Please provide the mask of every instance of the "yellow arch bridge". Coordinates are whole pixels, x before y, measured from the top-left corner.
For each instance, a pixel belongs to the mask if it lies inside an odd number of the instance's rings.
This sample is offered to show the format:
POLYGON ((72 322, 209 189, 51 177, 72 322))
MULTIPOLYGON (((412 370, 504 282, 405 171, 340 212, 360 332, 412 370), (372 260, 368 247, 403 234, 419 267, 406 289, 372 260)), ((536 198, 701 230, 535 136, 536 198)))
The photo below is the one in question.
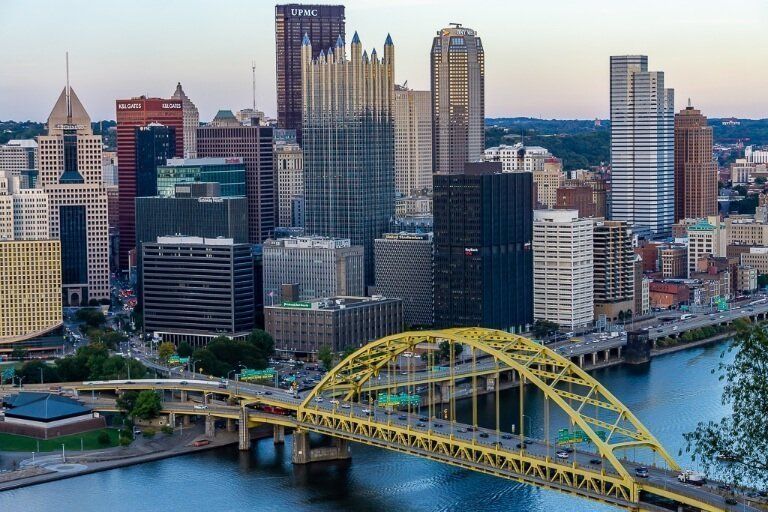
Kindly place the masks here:
MULTIPOLYGON (((597 381, 566 358, 526 338, 500 331, 478 327, 400 333, 372 342, 345 358, 305 395, 299 396, 279 389, 229 380, 225 389, 218 381, 189 378, 86 382, 72 386, 80 392, 113 391, 117 393, 130 389, 170 390, 181 398, 164 402, 164 410, 175 420, 176 415, 204 415, 213 434, 213 418, 226 418, 231 426, 238 424, 241 450, 250 448, 250 428, 266 424, 274 425, 276 442, 281 440, 286 427, 294 430, 293 461, 297 463, 349 458, 349 441, 405 453, 499 477, 564 492, 631 510, 753 510, 743 504, 728 506, 714 485, 694 486, 678 481, 679 465, 634 414, 597 381), (525 408, 526 388, 541 393, 543 437, 535 436, 525 408), (309 438, 310 431, 335 438, 333 447, 312 448, 309 438), (495 406, 495 424, 478 424, 478 402, 480 394, 484 411, 495 406), (499 398, 502 388, 520 389, 514 412, 499 398), (550 433, 550 408, 562 427, 550 433), (501 418, 515 417, 516 425, 501 426, 501 418), (201 396, 207 406, 195 405, 189 398, 201 396), (465 401, 457 412, 457 401, 472 400, 471 413, 465 401), (572 449, 575 443, 587 449, 572 449)), ((115 406, 94 404, 105 411, 115 406)))

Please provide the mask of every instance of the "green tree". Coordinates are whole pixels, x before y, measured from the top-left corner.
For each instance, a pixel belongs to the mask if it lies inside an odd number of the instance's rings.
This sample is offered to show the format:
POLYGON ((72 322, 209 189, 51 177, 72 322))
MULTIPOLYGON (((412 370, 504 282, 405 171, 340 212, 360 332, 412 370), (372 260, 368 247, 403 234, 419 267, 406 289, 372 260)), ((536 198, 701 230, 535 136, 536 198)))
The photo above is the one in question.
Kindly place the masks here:
POLYGON ((254 329, 249 335, 248 340, 259 352, 262 358, 267 359, 273 355, 275 351, 275 345, 273 337, 265 331, 260 329, 254 329))
POLYGON ((105 345, 111 349, 118 348, 119 344, 128 340, 127 336, 119 332, 112 330, 108 330, 102 334, 102 341, 105 345))
POLYGON ((147 420, 155 418, 158 416, 162 408, 160 397, 154 390, 143 390, 138 395, 131 413, 131 417, 147 420))
POLYGON ((326 370, 330 370, 332 368, 333 360, 333 355, 329 346, 323 345, 318 351, 318 360, 321 361, 326 370))
POLYGON ((104 446, 108 446, 111 442, 109 434, 105 431, 101 431, 97 436, 97 441, 99 445, 104 446))
POLYGON ((24 348, 16 346, 17 347, 14 347, 11 353, 11 358, 19 360, 21 360, 25 358, 27 354, 27 350, 24 348))
POLYGON ((98 309, 79 309, 75 315, 76 320, 83 322, 89 327, 98 328, 102 326, 106 321, 104 314, 98 309))
POLYGON ((181 357, 190 357, 194 351, 191 345, 185 341, 181 341, 177 349, 177 354, 181 357))
POLYGON ((758 287, 761 288, 768 286, 768 274, 760 274, 758 277, 758 287))
POLYGON ((463 346, 459 343, 452 343, 447 340, 444 340, 439 344, 437 354, 438 360, 443 361, 450 360, 450 348, 453 344, 454 358, 458 357, 463 351, 463 346))
POLYGON ((553 322, 545 320, 536 320, 533 326, 532 332, 535 338, 542 338, 550 335, 555 332, 559 329, 559 325, 553 322))
POLYGON ((116 400, 116 406, 124 415, 128 416, 132 412, 134 408, 139 394, 138 391, 128 390, 123 392, 116 400))
POLYGON ((24 377, 23 383, 41 383, 41 371, 45 383, 59 382, 59 375, 56 367, 47 364, 39 360, 33 360, 25 363, 18 372, 19 375, 24 377))
POLYGON ((158 355, 161 360, 167 362, 170 357, 176 352, 176 348, 174 344, 170 342, 161 342, 158 347, 158 355))
POLYGON ((768 481, 768 334, 762 326, 741 322, 737 324, 738 332, 728 350, 736 352, 733 362, 719 365, 720 379, 726 382, 721 400, 732 412, 718 422, 712 421, 699 423, 694 431, 686 434, 687 450, 692 451, 694 460, 700 460, 705 470, 715 472, 718 476, 736 484, 743 483, 766 485, 768 481), (718 463, 718 456, 726 456, 733 461, 726 464, 718 463))

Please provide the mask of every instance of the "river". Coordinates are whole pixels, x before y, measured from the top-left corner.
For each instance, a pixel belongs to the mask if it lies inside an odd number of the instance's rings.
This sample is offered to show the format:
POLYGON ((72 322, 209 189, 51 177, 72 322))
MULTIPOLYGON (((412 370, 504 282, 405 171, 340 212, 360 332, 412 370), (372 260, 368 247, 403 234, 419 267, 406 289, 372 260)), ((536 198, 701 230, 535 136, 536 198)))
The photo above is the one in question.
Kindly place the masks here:
MULTIPOLYGON (((290 461, 291 440, 288 436, 285 445, 275 447, 269 439, 255 443, 250 452, 242 453, 231 447, 73 478, 0 493, 0 509, 24 512, 85 512, 120 511, 147 512, 185 510, 230 511, 364 511, 371 510, 488 512, 502 510, 509 512, 567 511, 572 512, 612 511, 616 509, 570 496, 467 471, 406 455, 359 445, 353 445, 352 463, 347 466, 321 465, 294 468, 290 461)), ((649 364, 638 367, 622 366, 595 371, 593 375, 627 405, 675 457, 684 464, 689 463, 687 455, 678 451, 685 446, 681 434, 693 429, 698 421, 718 419, 726 412, 720 401, 723 383, 711 372, 722 362, 732 361, 733 353, 721 357, 728 344, 720 343, 657 357, 649 364)), ((535 433, 541 433, 541 394, 530 390, 525 397, 526 414, 535 433)), ((510 425, 517 407, 517 389, 503 394, 502 427, 510 425)), ((478 401, 480 423, 494 421, 490 415, 495 408, 491 396, 478 401)), ((566 420, 553 410, 551 414, 552 430, 566 420)), ((459 415, 471 417, 470 404, 463 403, 459 415)))

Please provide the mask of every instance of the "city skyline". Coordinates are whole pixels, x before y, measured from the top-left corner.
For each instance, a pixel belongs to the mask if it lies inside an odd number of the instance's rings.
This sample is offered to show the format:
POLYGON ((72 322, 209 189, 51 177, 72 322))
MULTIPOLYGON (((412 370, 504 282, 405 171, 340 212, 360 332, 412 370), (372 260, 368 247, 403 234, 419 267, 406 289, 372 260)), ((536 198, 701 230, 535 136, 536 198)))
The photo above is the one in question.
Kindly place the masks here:
MULTIPOLYGON (((654 3, 637 6, 609 6, 597 0, 576 6, 560 1, 542 17, 535 6, 518 6, 514 11, 500 2, 490 2, 482 11, 458 2, 353 0, 345 3, 347 23, 366 35, 363 45, 380 49, 388 27, 402 51, 395 80, 417 90, 429 89, 429 46, 435 32, 450 22, 459 22, 480 32, 486 52, 486 113, 487 117, 608 118, 609 105, 606 99, 610 54, 651 54, 656 69, 664 69, 682 101, 690 96, 708 117, 768 117, 768 104, 760 97, 768 82, 768 73, 757 64, 768 57, 768 49, 760 43, 760 29, 768 20, 768 6, 756 0, 737 0, 725 14, 716 2, 698 2, 695 13, 686 5, 654 3), (402 8, 408 6, 409 15, 403 19, 402 8)), ((72 78, 96 119, 114 119, 114 99, 142 94, 165 97, 179 80, 200 110, 202 120, 210 120, 219 108, 241 109, 251 105, 251 61, 256 63, 256 104, 270 116, 276 115, 275 82, 274 3, 258 3, 245 7, 233 1, 209 6, 202 2, 169 2, 151 6, 151 14, 136 25, 117 4, 62 7, 45 1, 31 6, 17 1, 6 4, 0 30, 11 40, 23 39, 27 16, 34 16, 38 27, 49 36, 43 42, 18 48, 6 57, 6 71, 0 79, 0 119, 44 120, 47 114, 42 97, 54 97, 64 76, 64 50, 70 49, 72 78), (111 35, 104 43, 94 45, 94 38, 103 32, 111 35), (248 30, 242 30, 242 19, 252 19, 248 30), (200 35, 189 40, 190 29, 200 35), (189 43, 178 45, 180 36, 189 43), (71 29, 56 30, 65 24, 71 29)), ((139 1, 134 9, 141 12, 143 2, 139 1)))

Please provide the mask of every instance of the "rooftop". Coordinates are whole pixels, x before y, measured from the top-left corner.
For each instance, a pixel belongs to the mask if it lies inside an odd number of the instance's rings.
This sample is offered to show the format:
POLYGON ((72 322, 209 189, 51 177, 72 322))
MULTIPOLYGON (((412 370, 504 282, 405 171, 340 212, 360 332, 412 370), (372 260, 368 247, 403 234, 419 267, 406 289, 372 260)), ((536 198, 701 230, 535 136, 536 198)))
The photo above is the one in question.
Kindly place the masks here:
POLYGON ((51 421, 90 413, 91 409, 72 399, 55 394, 34 392, 22 392, 17 395, 4 399, 9 408, 6 412, 6 416, 41 421, 51 421))

